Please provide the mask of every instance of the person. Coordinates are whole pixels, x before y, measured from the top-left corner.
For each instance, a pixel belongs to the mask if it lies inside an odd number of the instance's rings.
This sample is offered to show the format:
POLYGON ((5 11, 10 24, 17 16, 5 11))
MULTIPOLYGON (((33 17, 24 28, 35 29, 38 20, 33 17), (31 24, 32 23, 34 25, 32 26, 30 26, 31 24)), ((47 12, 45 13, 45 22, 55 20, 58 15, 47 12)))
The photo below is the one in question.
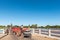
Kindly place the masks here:
POLYGON ((6 32, 8 36, 9 33, 9 30, 7 28, 6 32))
POLYGON ((21 36, 23 32, 21 27, 20 29, 20 36, 21 36))

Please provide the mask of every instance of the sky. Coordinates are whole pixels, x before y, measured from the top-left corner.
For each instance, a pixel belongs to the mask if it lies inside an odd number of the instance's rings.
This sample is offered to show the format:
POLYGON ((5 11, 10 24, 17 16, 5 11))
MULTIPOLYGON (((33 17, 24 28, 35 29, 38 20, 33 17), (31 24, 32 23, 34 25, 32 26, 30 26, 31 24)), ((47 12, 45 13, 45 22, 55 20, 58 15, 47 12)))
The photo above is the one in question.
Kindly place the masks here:
POLYGON ((29 25, 33 24, 37 24, 41 26, 41 25, 45 26, 43 25, 60 25, 60 0, 0 0, 0 25, 7 25, 13 23, 11 24, 18 25, 23 25, 21 24, 26 25, 28 25, 31 24, 29 25))

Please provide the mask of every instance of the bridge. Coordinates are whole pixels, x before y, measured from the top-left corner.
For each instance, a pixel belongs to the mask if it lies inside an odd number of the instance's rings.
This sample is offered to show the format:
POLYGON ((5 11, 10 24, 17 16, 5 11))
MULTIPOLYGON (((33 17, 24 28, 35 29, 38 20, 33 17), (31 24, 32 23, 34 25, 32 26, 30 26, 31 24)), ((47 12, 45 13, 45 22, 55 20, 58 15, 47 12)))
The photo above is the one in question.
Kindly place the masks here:
MULTIPOLYGON (((21 37, 18 37, 11 32, 10 30, 9 35, 7 35, 4 37, 0 39, 1 40, 60 40, 60 29, 36 29, 32 28, 31 30, 32 38, 31 39, 29 38, 23 38, 23 33, 21 37)), ((4 30, 3 33, 4 35, 4 30)))

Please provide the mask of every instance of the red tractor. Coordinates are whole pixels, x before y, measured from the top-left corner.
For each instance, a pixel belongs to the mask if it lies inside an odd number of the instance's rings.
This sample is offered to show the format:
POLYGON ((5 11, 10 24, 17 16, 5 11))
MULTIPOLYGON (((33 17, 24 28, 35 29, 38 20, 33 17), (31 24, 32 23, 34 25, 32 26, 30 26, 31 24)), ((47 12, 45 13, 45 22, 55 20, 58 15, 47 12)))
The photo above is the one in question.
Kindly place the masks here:
POLYGON ((13 27, 12 30, 13 33, 18 36, 21 36, 22 32, 22 29, 19 27, 13 27))
POLYGON ((19 36, 23 35, 21 34, 27 30, 30 30, 28 28, 24 28, 16 27, 12 27, 12 31, 15 35, 19 36))

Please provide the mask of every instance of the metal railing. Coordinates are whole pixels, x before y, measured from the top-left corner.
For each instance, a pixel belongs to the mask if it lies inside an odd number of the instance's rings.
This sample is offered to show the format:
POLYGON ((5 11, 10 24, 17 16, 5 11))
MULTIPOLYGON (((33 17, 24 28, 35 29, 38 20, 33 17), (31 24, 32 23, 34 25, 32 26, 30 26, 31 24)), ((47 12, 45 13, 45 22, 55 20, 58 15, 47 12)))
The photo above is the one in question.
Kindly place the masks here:
POLYGON ((60 29, 43 29, 39 28, 38 30, 38 28, 36 29, 32 28, 31 31, 32 32, 30 33, 37 34, 50 37, 60 39, 60 29))

